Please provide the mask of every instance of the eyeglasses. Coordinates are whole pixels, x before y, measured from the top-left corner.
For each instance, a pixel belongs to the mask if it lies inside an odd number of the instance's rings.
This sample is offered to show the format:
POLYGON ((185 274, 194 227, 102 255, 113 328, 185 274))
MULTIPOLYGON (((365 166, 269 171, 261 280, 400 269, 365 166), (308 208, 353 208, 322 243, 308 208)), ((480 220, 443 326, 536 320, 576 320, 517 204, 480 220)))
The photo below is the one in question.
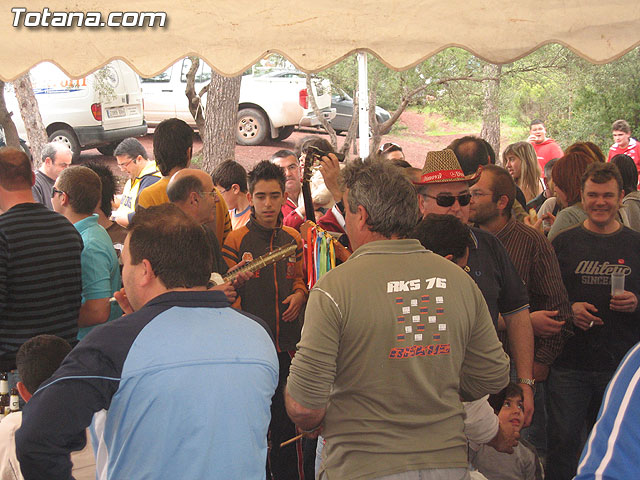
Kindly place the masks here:
POLYGON ((219 202, 219 197, 215 189, 214 191, 206 192, 201 192, 200 191, 201 195, 206 195, 213 196, 214 200, 216 203, 219 202))
POLYGON ((465 206, 469 204, 471 199, 472 194, 468 193, 469 192, 455 196, 456 195, 441 194, 436 196, 432 196, 427 194, 422 194, 425 196, 436 200, 437 205, 441 207, 450 207, 454 204, 457 199, 460 206, 465 206))
POLYGON ((52 191, 51 198, 54 198, 56 193, 61 194, 66 193, 54 187, 52 187, 52 191))
POLYGON ((119 168, 123 169, 129 166, 133 161, 133 159, 130 160, 130 161, 123 163, 117 163, 117 164, 119 168))
POLYGON ((379 153, 386 153, 392 150, 398 150, 402 153, 402 146, 401 148, 398 144, 391 142, 386 142, 379 147, 379 153))
POLYGON ((470 194, 474 199, 480 197, 491 195, 493 195, 492 193, 488 193, 477 191, 471 191, 470 194))

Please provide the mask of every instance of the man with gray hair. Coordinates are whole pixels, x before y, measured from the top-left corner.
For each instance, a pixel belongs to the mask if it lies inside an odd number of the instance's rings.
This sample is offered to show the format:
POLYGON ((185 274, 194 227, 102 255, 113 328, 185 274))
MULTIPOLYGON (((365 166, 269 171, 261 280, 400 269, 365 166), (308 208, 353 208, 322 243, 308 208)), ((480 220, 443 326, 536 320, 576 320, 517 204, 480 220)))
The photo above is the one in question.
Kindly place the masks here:
POLYGON ((59 142, 50 142, 43 147, 42 154, 42 163, 39 169, 35 173, 35 183, 32 188, 32 193, 36 202, 43 204, 52 211, 53 209, 51 200, 53 186, 60 173, 72 164, 72 153, 66 144, 59 142))
POLYGON ((300 429, 314 436, 321 430, 325 440, 320 478, 351 478, 374 479, 409 472, 426 479, 468 479, 466 442, 463 431, 464 412, 460 398, 472 400, 500 390, 508 383, 509 362, 496 336, 486 304, 473 280, 455 264, 425 249, 416 239, 407 239, 420 217, 413 187, 396 167, 377 160, 349 164, 340 174, 346 213, 346 228, 354 252, 348 261, 322 277, 311 292, 301 339, 291 367, 286 393, 287 412, 300 429))

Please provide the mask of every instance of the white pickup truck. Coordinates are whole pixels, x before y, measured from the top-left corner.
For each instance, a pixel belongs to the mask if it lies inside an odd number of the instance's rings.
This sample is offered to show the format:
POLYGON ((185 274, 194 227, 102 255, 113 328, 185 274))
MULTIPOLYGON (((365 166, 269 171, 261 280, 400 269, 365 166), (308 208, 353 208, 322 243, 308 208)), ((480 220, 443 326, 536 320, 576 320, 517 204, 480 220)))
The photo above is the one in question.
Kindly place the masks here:
MULTIPOLYGON (((246 75, 242 77, 238 110, 237 143, 244 145, 259 145, 269 138, 282 140, 290 136, 296 126, 320 126, 320 121, 314 114, 307 91, 305 74, 292 70, 278 70, 261 75, 246 75)), ((186 82, 186 75, 191 65, 191 59, 185 58, 157 76, 149 78, 141 78, 145 118, 149 126, 156 126, 165 118, 178 117, 195 128, 195 122, 188 108, 188 100, 185 94, 186 82)), ((331 108, 331 86, 329 81, 313 78, 312 87, 318 106, 327 120, 332 120, 336 114, 335 108, 331 108)), ((196 76, 195 88, 198 93, 211 79, 211 68, 201 61, 196 76)), ((206 105, 206 95, 202 103, 206 105)))

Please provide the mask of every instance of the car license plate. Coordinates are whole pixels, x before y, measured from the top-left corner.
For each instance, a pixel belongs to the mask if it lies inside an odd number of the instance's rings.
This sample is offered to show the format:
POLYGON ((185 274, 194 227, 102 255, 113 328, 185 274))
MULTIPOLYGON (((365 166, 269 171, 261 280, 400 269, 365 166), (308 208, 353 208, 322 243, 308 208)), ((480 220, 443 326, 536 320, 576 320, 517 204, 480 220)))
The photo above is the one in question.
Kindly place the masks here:
POLYGON ((126 116, 126 112, 124 108, 111 108, 107 110, 107 114, 109 118, 117 118, 126 116))

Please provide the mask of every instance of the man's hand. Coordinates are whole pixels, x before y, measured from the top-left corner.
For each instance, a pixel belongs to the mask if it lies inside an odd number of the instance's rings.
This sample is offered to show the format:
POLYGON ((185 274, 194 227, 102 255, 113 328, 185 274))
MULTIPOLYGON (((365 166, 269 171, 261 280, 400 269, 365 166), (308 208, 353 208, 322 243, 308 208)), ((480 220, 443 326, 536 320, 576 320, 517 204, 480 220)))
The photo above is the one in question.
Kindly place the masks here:
POLYGON ((533 134, 530 134, 527 140, 527 142, 532 143, 530 144, 536 143, 537 136, 533 134))
POLYGON ((533 389, 529 385, 523 384, 519 384, 523 393, 524 417, 524 422, 522 426, 524 428, 528 427, 531 423, 534 410, 534 396, 533 389))
POLYGON ((339 162, 336 156, 332 152, 327 156, 321 157, 319 170, 324 180, 325 185, 332 195, 336 203, 342 200, 342 191, 340 188, 338 181, 340 170, 339 162))
POLYGON ((637 296, 633 293, 629 291, 624 291, 623 293, 618 295, 612 296, 610 303, 610 309, 616 311, 623 312, 627 312, 631 313, 636 311, 638 303, 637 296))
POLYGON ((125 315, 133 313, 134 309, 129 302, 124 288, 122 288, 118 291, 114 292, 114 297, 118 303, 121 309, 125 315))
POLYGON ((515 452, 513 449, 517 446, 520 435, 519 429, 510 423, 506 423, 500 422, 498 431, 495 437, 487 444, 499 452, 511 454, 515 452))
MULTIPOLYGON (((238 289, 243 286, 246 282, 254 276, 254 272, 240 272, 236 277, 231 283, 234 289, 238 289)), ((236 270, 246 265, 247 263, 244 259, 229 269, 227 273, 232 273, 236 270)))
POLYGON ((219 291, 223 292, 227 299, 230 303, 234 303, 237 297, 237 293, 234 287, 230 282, 227 282, 222 284, 215 286, 209 289, 212 290, 219 291))
POLYGON ((282 313, 282 320, 285 322, 290 322, 295 320, 298 316, 306 300, 306 295, 300 290, 296 290, 295 292, 284 299, 282 303, 290 306, 282 313))
POLYGON ((576 302, 572 304, 572 308, 574 315, 574 325, 585 331, 595 325, 603 325, 604 322, 598 317, 592 314, 599 312, 598 309, 593 305, 587 302, 576 302))
POLYGON ((565 323, 564 321, 558 321, 553 318, 559 314, 558 310, 553 311, 539 310, 540 311, 531 312, 530 315, 532 325, 535 336, 544 337, 548 337, 559 333, 565 323))
POLYGON ((549 372, 549 365, 545 365, 535 362, 534 363, 534 378, 536 382, 536 383, 544 381, 547 379, 549 372))

